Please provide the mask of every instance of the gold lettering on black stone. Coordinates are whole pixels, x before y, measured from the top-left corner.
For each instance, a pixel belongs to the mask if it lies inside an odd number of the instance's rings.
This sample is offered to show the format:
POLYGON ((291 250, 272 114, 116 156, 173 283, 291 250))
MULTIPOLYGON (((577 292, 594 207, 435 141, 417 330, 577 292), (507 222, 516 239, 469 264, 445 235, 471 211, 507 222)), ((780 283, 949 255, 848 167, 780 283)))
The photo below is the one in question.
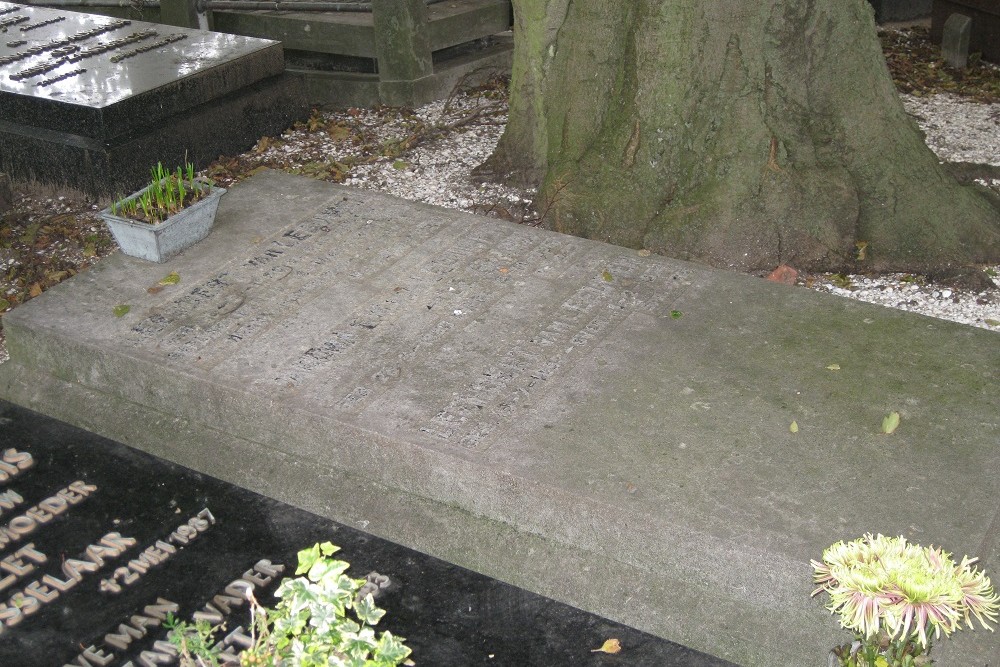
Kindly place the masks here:
POLYGON ((3 511, 12 509, 23 502, 23 497, 12 490, 6 490, 0 493, 0 514, 1 516, 3 511))
POLYGON ((135 558, 129 560, 126 566, 116 568, 111 576, 102 580, 99 587, 103 593, 116 594, 123 592, 123 586, 128 586, 136 582, 152 568, 161 564, 177 552, 177 547, 170 542, 186 545, 203 531, 215 524, 215 518, 206 507, 177 528, 165 540, 158 540, 152 545, 148 546, 135 558))
POLYGON ((168 642, 160 641, 156 641, 152 651, 142 651, 137 662, 143 667, 155 667, 158 665, 168 665, 172 664, 176 661, 177 651, 175 647, 168 642))
MULTIPOLYGON (((96 486, 80 481, 76 481, 58 491, 50 497, 27 509, 24 514, 16 516, 4 526, 0 526, 0 549, 4 548, 31 533, 40 525, 46 523, 66 510, 68 506, 80 503, 98 489, 96 486)), ((13 449, 4 452, 3 458, 7 465, 19 466, 25 463, 27 468, 33 462, 28 453, 26 459, 13 449)))
MULTIPOLYGON (((0 603, 0 632, 21 622, 23 618, 37 612, 43 604, 48 604, 77 585, 83 578, 85 574, 99 570, 103 561, 99 563, 89 560, 69 558, 62 563, 60 568, 65 579, 60 579, 49 574, 27 584, 23 590, 13 593, 6 602, 0 603)), ((45 555, 34 549, 34 544, 28 544, 9 556, 0 561, 0 568, 5 564, 9 571, 14 570, 24 575, 34 569, 34 564, 44 563, 46 559, 45 555)), ((137 543, 134 538, 124 537, 115 531, 107 534, 100 539, 101 543, 107 547, 114 547, 117 556, 126 548, 137 543)))
POLYGON ((103 649, 99 649, 92 645, 85 648, 81 656, 85 660, 88 667, 93 666, 104 667, 110 664, 114 661, 115 657, 104 652, 103 649))
POLYGON ((175 603, 162 598, 158 598, 155 604, 145 606, 143 610, 144 614, 160 621, 166 620, 167 614, 175 613, 179 610, 179 606, 175 603))
POLYGON ((123 651, 128 650, 133 641, 139 640, 146 636, 148 630, 142 625, 137 626, 129 624, 120 624, 117 633, 109 633, 105 635, 104 640, 105 644, 112 647, 123 651))
POLYGON ((13 448, 7 448, 0 456, 0 482, 9 480, 32 466, 34 462, 32 455, 27 452, 21 452, 13 448))
POLYGON ((70 558, 64 561, 61 568, 64 575, 78 582, 82 580, 84 574, 97 571, 101 568, 94 562, 70 558))
POLYGON ((45 585, 38 581, 34 581, 25 586, 25 593, 37 599, 41 603, 46 604, 55 600, 58 596, 60 592, 51 590, 45 585))
POLYGON ((0 580, 0 591, 4 590, 34 570, 36 564, 44 564, 47 559, 45 554, 36 550, 33 543, 29 543, 16 551, 0 560, 0 574, 6 573, 0 580))

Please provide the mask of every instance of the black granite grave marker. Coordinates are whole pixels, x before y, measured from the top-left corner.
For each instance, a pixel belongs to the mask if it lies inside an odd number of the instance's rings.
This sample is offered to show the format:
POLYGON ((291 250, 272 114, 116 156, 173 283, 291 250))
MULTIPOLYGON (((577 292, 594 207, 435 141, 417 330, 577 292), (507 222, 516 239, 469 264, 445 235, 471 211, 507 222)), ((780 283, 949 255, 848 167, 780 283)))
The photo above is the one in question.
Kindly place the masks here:
MULTIPOLYGON (((730 664, 290 507, 0 401, 0 665, 6 667, 122 665, 156 664, 167 633, 159 621, 167 611, 189 620, 239 578, 257 584, 259 600, 269 605, 280 576, 294 574, 296 551, 327 539, 342 547, 338 555, 352 564, 350 575, 360 578, 375 570, 391 580, 377 601, 388 613, 377 628, 405 637, 417 665, 636 665, 721 667, 730 664), (613 636, 624 646, 618 656, 591 652, 613 636)), ((249 625, 245 608, 234 604, 226 618, 228 631, 249 625)))
POLYGON ((308 113, 300 82, 284 74, 283 52, 279 42, 0 1, 0 167, 18 180, 32 179, 69 185, 100 194, 131 191, 146 179, 152 163, 178 164, 186 158, 202 166, 222 153, 238 153, 250 147, 263 135, 277 134, 308 113))

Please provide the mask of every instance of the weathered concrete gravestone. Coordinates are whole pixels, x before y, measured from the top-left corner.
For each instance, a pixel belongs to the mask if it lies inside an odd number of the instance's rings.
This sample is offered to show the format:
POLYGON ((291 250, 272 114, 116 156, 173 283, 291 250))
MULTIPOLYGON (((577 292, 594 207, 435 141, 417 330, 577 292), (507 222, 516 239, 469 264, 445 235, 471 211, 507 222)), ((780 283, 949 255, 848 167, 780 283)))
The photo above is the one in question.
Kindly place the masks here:
POLYGON ((278 42, 0 2, 0 24, 5 30, 0 45, 0 168, 17 180, 33 180, 68 185, 96 194, 127 193, 148 178, 150 166, 160 161, 171 167, 187 159, 201 166, 220 154, 244 151, 263 135, 279 133, 308 112, 299 84, 285 76, 281 46, 278 42))
MULTIPOLYGON (((152 274, 147 263, 115 256, 4 316, 11 361, 0 366, 0 394, 228 481, 723 658, 749 665, 822 665, 830 648, 848 639, 814 599, 809 562, 835 541, 882 531, 981 557, 991 570, 999 560, 1000 464, 995 334, 615 247, 269 172, 230 190, 212 236, 152 274), (892 437, 879 433, 883 417, 895 409, 904 422, 892 437), (176 270, 181 284, 156 290, 158 280, 176 270), (122 303, 132 307, 121 319, 112 313, 122 303)), ((986 664, 996 657, 996 644, 987 633, 970 633, 940 647, 941 664, 986 664)))
POLYGON ((945 23, 942 41, 942 54, 947 64, 951 67, 959 69, 965 68, 968 63, 969 49, 972 22, 969 17, 959 14, 952 14, 945 23))

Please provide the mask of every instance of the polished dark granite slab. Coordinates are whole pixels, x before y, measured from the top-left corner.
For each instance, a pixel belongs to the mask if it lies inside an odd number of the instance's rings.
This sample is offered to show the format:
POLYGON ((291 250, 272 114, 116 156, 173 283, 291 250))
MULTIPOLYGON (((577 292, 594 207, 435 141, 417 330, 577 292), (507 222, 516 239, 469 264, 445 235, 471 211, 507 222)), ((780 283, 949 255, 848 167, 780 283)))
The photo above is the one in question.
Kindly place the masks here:
POLYGON ((281 43, 275 41, 112 18, 72 11, 0 2, 0 25, 9 24, 0 38, 0 116, 4 121, 107 140, 128 133, 223 96, 284 71, 281 43))
POLYGON ((94 196, 121 195, 137 189, 148 180, 150 167, 160 161, 169 166, 189 161, 202 168, 221 155, 239 154, 253 146, 262 136, 275 136, 310 113, 300 79, 284 73, 283 51, 280 42, 0 1, 0 171, 8 172, 15 181, 35 181, 76 188, 94 196))
MULTIPOLYGON (((280 577, 272 574, 274 566, 286 564, 285 575, 293 572, 297 550, 328 539, 343 548, 338 555, 352 564, 350 575, 360 578, 375 570, 392 581, 377 600, 388 613, 377 628, 405 637, 417 665, 637 665, 722 667, 728 663, 327 520, 123 446, 5 402, 0 404, 0 609, 0 665, 7 667, 90 664, 123 665, 164 639, 166 632, 161 626, 147 626, 145 635, 130 640, 122 625, 131 626, 136 614, 152 617, 175 604, 178 617, 190 618, 238 578, 257 580, 266 605, 280 577), (624 649, 617 655, 591 652, 609 638, 618 638, 624 649), (80 581, 57 595, 59 586, 66 587, 74 571, 80 581)), ((234 607, 227 620, 229 629, 248 625, 244 610, 234 607)))

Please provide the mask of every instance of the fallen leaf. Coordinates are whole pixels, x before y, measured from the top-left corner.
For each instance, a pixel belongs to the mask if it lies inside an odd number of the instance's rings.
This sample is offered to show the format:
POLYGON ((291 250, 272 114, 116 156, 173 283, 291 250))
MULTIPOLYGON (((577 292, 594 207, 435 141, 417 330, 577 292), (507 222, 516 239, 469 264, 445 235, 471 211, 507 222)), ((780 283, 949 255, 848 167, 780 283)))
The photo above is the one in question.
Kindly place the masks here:
POLYGON ((630 494, 634 494, 637 490, 637 486, 631 482, 627 482, 626 485, 626 492, 630 494))
POLYGON ((1000 320, 990 319, 985 319, 985 323, 991 326, 1000 326, 1000 320))
POLYGON ((839 364, 834 363, 827 366, 826 367, 827 370, 834 371, 839 371, 841 368, 839 364))
POLYGON ((613 282, 613 277, 612 275, 609 271, 605 270, 602 273, 602 277, 604 281, 609 282, 613 282))
POLYGON ((866 260, 866 253, 868 242, 866 241, 859 241, 855 243, 857 251, 856 260, 861 261, 866 260))
POLYGON ((0 299, 0 311, 4 311, 8 308, 9 308, 11 304, 8 300, 1 298, 0 299))
POLYGON ((793 420, 790 425, 789 430, 792 433, 796 433, 800 430, 799 429, 797 422, 793 420))
POLYGON ((673 319, 679 319, 684 316, 683 315, 682 311, 676 310, 671 310, 670 313, 670 317, 673 319))
POLYGON ((789 285, 794 285, 798 276, 798 272, 793 268, 787 265, 783 264, 773 270, 767 277, 768 281, 789 285))
POLYGON ((172 285, 177 285, 180 281, 180 275, 176 272, 172 272, 158 282, 158 284, 163 286, 172 285))
POLYGON ((837 287, 844 289, 852 289, 852 283, 849 276, 844 274, 835 274, 829 277, 830 281, 837 287))
POLYGON ((500 273, 505 274, 509 273, 509 268, 507 267, 500 267, 499 270, 500 273))
POLYGON ((154 285, 146 289, 149 294, 157 294, 165 289, 162 285, 154 285))
POLYGON ((350 136, 351 132, 350 128, 345 125, 339 124, 330 125, 327 129, 328 136, 335 141, 339 141, 345 139, 350 136))
POLYGON ((897 412, 892 412, 883 419, 882 426, 882 432, 886 434, 891 434, 896 430, 900 423, 900 414, 897 412))
POLYGON ((642 249, 638 251, 638 255, 642 257, 647 257, 651 255, 651 251, 647 249, 642 249))
POLYGON ((597 649, 592 649, 591 652, 601 652, 609 654, 616 654, 620 652, 622 647, 619 640, 615 638, 612 638, 605 641, 601 647, 597 649))
POLYGON ((409 167, 409 163, 403 160, 397 160, 393 162, 393 168, 397 170, 404 170, 409 167))
POLYGON ((41 284, 36 282, 30 287, 29 292, 29 296, 33 298, 38 296, 43 292, 41 284))
POLYGON ((114 307, 113 312, 115 316, 119 318, 127 314, 130 310, 130 305, 125 304, 121 304, 114 307))

